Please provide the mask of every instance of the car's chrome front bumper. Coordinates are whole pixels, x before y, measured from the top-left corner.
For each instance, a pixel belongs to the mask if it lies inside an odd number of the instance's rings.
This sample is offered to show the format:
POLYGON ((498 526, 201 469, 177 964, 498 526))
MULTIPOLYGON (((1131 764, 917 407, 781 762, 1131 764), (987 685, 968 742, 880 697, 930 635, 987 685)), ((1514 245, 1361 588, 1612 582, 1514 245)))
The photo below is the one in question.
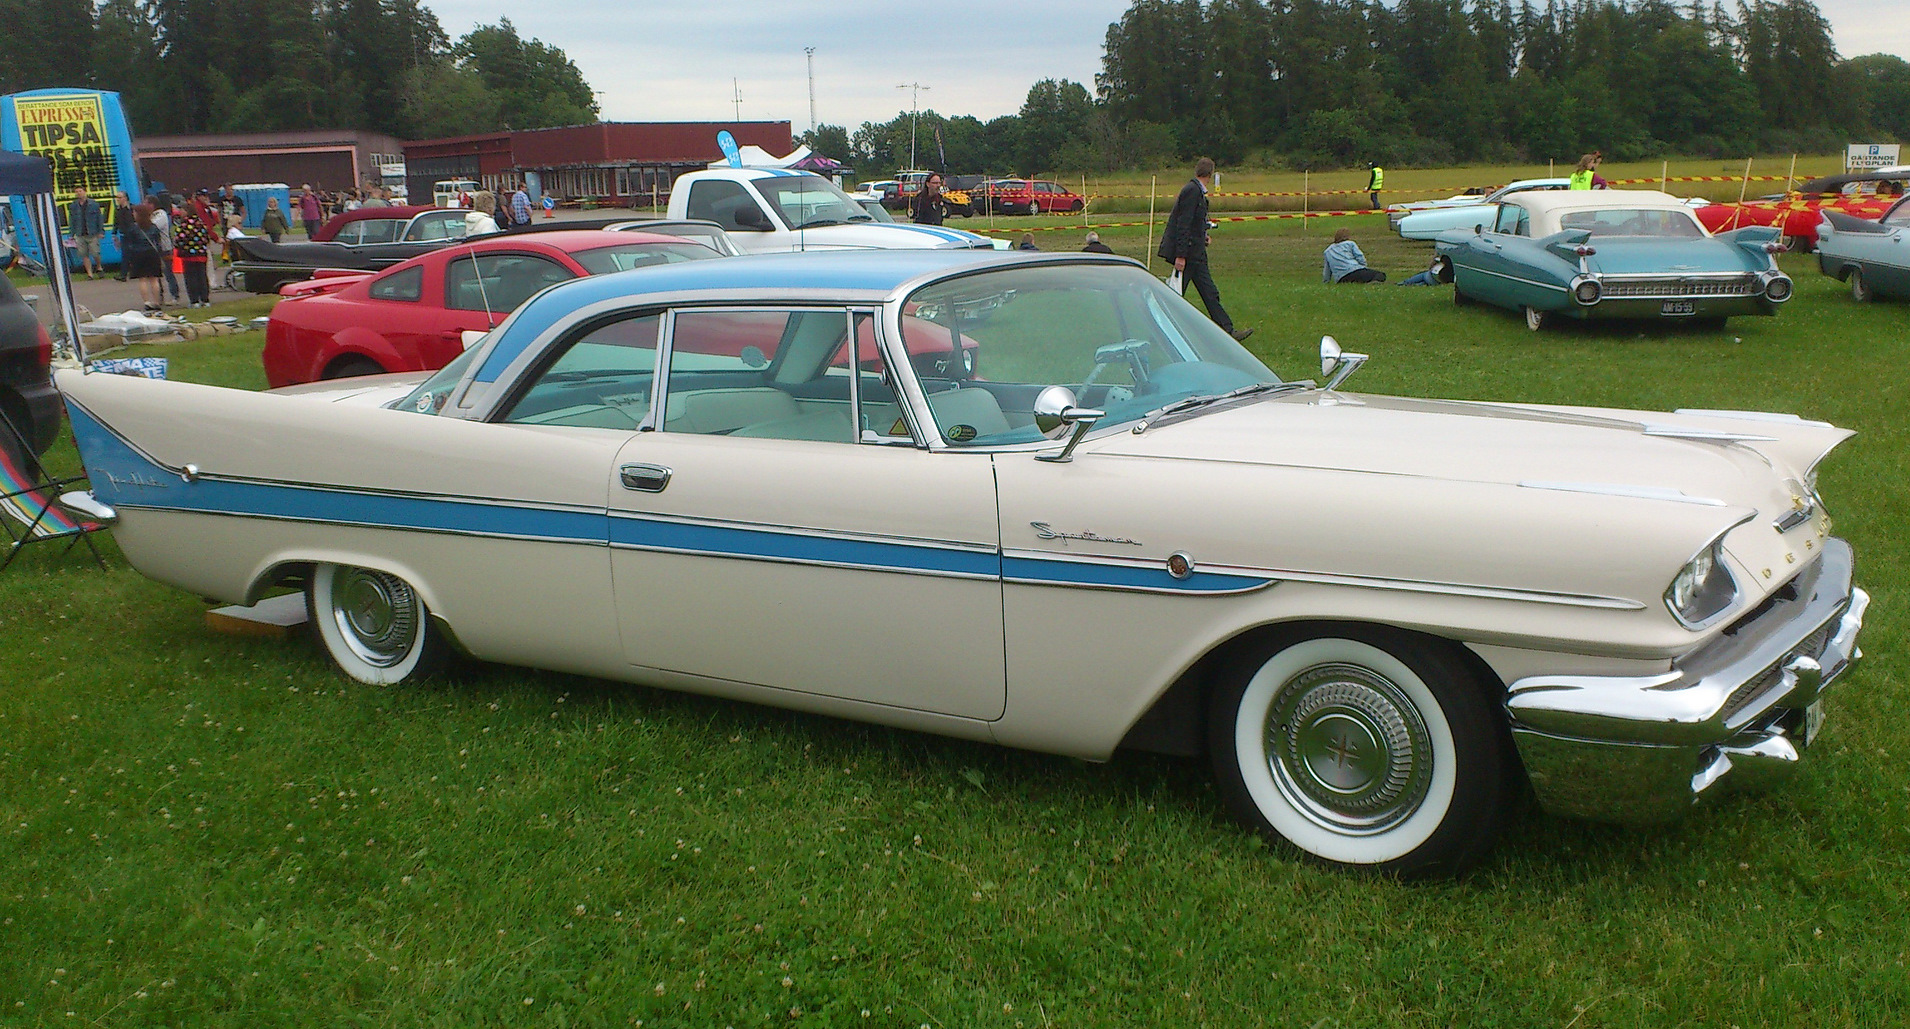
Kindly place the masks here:
POLYGON ((1861 656, 1856 643, 1869 595, 1852 586, 1852 551, 1842 540, 1826 540, 1820 560, 1735 628, 1662 674, 1644 677, 1535 676, 1511 683, 1506 704, 1518 749, 1542 806, 1556 813, 1603 821, 1654 822, 1675 819, 1698 799, 1731 788, 1760 789, 1791 775, 1822 721, 1822 690, 1861 656))

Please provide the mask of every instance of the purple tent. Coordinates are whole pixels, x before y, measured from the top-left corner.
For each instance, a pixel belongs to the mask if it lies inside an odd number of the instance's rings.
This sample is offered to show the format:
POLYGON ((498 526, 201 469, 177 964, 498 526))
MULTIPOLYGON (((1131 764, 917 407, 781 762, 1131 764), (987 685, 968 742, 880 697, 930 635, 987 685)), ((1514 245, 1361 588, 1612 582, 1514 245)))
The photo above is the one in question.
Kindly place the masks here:
POLYGON ((789 167, 794 169, 811 171, 826 175, 830 175, 840 171, 846 167, 843 163, 818 154, 812 153, 789 167))

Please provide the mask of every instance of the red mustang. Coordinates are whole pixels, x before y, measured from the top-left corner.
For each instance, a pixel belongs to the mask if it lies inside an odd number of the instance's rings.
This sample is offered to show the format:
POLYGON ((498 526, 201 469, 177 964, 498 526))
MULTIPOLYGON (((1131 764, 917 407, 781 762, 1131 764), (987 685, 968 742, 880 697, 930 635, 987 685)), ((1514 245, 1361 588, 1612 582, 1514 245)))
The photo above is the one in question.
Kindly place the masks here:
POLYGON ((1747 226, 1778 225, 1795 250, 1808 251, 1815 248, 1818 225, 1823 211, 1834 211, 1870 220, 1879 219, 1902 194, 1904 182, 1910 179, 1910 168, 1894 167, 1842 174, 1811 180, 1790 193, 1736 203, 1712 204, 1693 211, 1709 232, 1719 233, 1747 226))
POLYGON ((377 272, 321 270, 316 278, 286 285, 270 317, 262 360, 271 387, 349 376, 440 368, 464 350, 464 332, 487 332, 524 301, 548 285, 581 276, 723 256, 707 246, 679 238, 647 233, 568 230, 490 237, 437 250, 377 272))

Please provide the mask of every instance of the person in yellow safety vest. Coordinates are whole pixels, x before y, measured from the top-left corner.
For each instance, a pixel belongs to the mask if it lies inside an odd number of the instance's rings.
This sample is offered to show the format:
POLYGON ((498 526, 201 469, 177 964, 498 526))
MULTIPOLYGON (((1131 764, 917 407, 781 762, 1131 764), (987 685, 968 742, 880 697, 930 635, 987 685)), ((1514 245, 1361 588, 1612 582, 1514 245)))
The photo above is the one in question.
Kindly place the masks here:
POLYGON ((1595 172, 1603 157, 1596 151, 1582 155, 1569 179, 1569 190, 1589 190, 1594 188, 1596 176, 1595 172))
POLYGON ((1370 177, 1367 188, 1370 195, 1371 208, 1378 211, 1381 207, 1380 198, 1380 192, 1383 188, 1384 180, 1384 170, 1375 162, 1369 162, 1370 177))

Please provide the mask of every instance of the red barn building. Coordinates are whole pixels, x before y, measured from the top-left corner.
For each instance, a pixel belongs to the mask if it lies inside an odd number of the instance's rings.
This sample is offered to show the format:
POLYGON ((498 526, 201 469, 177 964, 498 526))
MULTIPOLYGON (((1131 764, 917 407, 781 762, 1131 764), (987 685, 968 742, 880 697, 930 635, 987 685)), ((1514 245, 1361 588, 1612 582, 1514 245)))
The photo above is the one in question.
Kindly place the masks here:
POLYGON ((411 197, 430 197, 434 181, 470 178, 495 191, 518 179, 530 180, 543 192, 565 199, 590 198, 616 206, 640 206, 666 201, 675 176, 705 167, 722 156, 716 141, 719 132, 728 130, 740 145, 754 145, 776 155, 793 150, 790 122, 678 122, 656 123, 609 122, 545 129, 501 132, 407 143, 403 148, 411 197))

